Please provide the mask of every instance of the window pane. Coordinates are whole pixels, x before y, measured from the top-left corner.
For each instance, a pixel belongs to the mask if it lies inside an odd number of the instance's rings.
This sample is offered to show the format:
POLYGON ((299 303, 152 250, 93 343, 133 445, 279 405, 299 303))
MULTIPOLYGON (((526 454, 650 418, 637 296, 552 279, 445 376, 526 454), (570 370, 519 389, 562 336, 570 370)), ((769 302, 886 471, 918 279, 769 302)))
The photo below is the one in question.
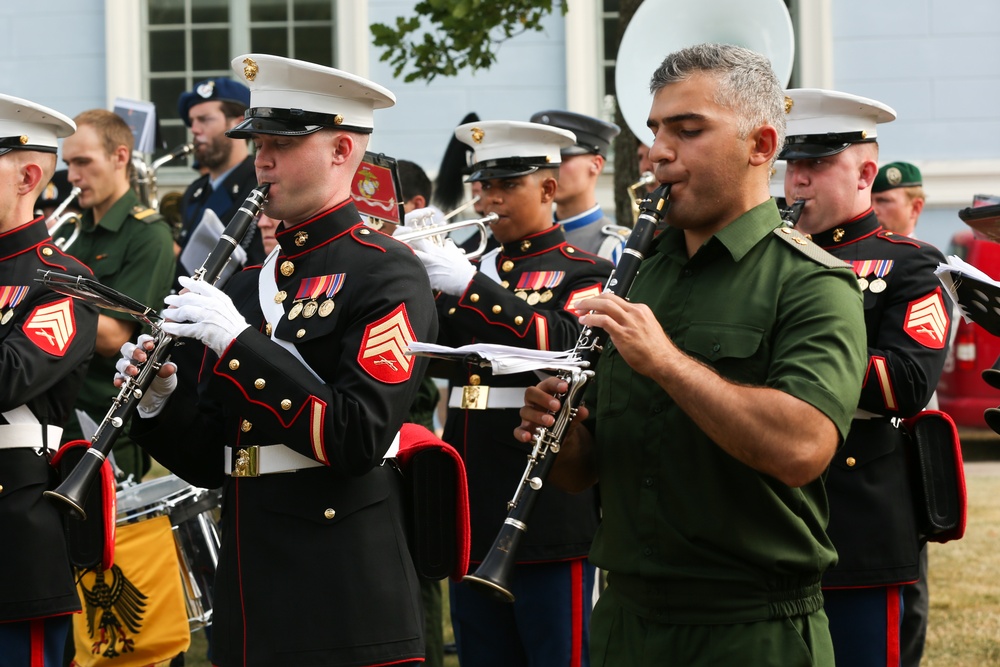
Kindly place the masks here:
POLYGON ((251 0, 250 5, 250 19, 255 22, 266 21, 284 21, 288 19, 287 10, 287 0, 251 0))
POLYGON ((149 23, 154 25, 163 24, 184 23, 184 0, 148 0, 148 6, 149 23))
MULTIPOLYGON (((187 142, 187 128, 182 125, 161 125, 160 132, 160 136, 165 145, 165 148, 158 148, 154 153, 154 159, 167 153, 177 147, 187 142)), ((186 161, 179 159, 167 163, 162 167, 171 167, 184 166, 186 161)), ((161 197, 163 192, 159 192, 161 197)), ((191 179, 194 180, 194 174, 191 179)))
POLYGON ((287 30, 283 27, 277 28, 256 28, 251 30, 251 52, 264 53, 287 57, 290 55, 289 50, 287 30))
POLYGON ((160 119, 173 119, 178 118, 177 103, 180 96, 187 89, 185 78, 170 78, 154 79, 150 80, 150 101, 156 106, 157 114, 160 119))
POLYGON ((605 93, 608 95, 616 95, 615 86, 615 74, 614 67, 604 67, 604 77, 605 93))
POLYGON ((229 55, 229 28, 218 28, 216 29, 200 29, 191 31, 192 41, 192 57, 191 70, 211 70, 226 69, 231 59, 229 55))
POLYGON ((218 22, 227 23, 229 20, 229 4, 228 0, 192 0, 191 11, 191 19, 192 23, 205 23, 218 22))
POLYGON ((184 30, 166 30, 149 33, 150 52, 150 68, 152 72, 185 71, 184 30))
POLYGON ((612 18, 608 18, 603 21, 603 27, 604 59, 615 59, 617 50, 616 43, 617 39, 618 23, 617 17, 612 18))
POLYGON ((327 66, 333 66, 332 31, 331 27, 305 27, 294 29, 295 45, 295 58, 327 66))
POLYGON ((293 0, 294 4, 294 20, 299 21, 328 21, 332 20, 332 9, 333 3, 329 0, 293 0))
POLYGON ((604 0, 603 4, 603 8, 605 12, 619 12, 619 4, 620 4, 618 0, 604 0))

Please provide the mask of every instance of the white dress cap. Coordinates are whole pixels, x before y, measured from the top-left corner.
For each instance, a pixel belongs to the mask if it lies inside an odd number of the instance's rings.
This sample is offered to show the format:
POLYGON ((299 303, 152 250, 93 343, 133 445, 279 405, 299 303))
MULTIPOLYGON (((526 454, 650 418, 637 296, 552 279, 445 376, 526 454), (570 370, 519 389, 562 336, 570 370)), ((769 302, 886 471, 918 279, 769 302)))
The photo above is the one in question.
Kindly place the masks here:
POLYGON ((544 124, 519 121, 481 121, 462 125, 455 129, 455 137, 474 149, 474 163, 469 181, 486 180, 498 178, 510 178, 529 174, 543 167, 555 167, 561 163, 561 150, 576 143, 576 135, 571 131, 544 124))
POLYGON ((893 121, 897 114, 891 107, 875 100, 843 92, 819 89, 791 89, 785 91, 787 118, 786 143, 779 159, 797 159, 821 157, 838 153, 846 149, 850 144, 873 142, 877 136, 877 124, 893 121))
POLYGON ((302 135, 312 133, 323 127, 337 128, 369 134, 373 129, 373 109, 389 108, 395 104, 395 96, 387 89, 366 79, 337 69, 303 61, 265 54, 244 54, 233 59, 232 67, 237 76, 250 88, 250 105, 245 116, 245 120, 226 135, 236 138, 245 138, 252 134, 302 135))
POLYGON ((58 149, 58 139, 73 134, 76 129, 75 123, 68 117, 51 109, 27 100, 7 95, 0 94, 0 155, 16 149, 56 153, 58 149))

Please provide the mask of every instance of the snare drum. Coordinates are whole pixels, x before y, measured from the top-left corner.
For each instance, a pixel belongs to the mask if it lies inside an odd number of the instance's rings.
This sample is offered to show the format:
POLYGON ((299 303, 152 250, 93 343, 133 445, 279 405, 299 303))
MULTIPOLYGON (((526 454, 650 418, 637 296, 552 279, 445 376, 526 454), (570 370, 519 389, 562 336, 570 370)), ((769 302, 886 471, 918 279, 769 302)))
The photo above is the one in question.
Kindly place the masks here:
POLYGON ((117 493, 117 531, 126 526, 161 516, 169 517, 176 550, 190 630, 196 630, 212 623, 212 586, 217 566, 220 540, 215 514, 220 504, 220 492, 191 486, 175 475, 168 475, 125 488, 117 493))

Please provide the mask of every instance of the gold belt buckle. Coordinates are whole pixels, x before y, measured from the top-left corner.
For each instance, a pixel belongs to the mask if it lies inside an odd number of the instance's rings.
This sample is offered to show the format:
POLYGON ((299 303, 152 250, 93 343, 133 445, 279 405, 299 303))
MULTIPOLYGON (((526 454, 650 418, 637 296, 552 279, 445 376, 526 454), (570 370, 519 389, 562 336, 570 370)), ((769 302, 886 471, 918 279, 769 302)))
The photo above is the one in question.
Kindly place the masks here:
POLYGON ((234 477, 255 477, 259 476, 258 462, 259 460, 259 446, 250 446, 237 449, 235 464, 231 476, 234 477))
POLYGON ((480 385, 465 385, 463 389, 461 408, 467 410, 486 410, 489 391, 489 387, 480 385))

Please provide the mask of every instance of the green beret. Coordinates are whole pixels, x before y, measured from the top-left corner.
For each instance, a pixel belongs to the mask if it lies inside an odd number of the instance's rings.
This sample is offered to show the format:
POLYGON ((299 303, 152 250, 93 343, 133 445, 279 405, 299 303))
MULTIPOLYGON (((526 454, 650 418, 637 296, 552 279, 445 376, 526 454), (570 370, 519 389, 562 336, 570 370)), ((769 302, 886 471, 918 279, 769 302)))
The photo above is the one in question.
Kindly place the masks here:
POLYGON ((880 168, 873 184, 872 192, 876 193, 900 187, 922 186, 922 178, 920 170, 914 165, 906 162, 891 162, 880 168))

